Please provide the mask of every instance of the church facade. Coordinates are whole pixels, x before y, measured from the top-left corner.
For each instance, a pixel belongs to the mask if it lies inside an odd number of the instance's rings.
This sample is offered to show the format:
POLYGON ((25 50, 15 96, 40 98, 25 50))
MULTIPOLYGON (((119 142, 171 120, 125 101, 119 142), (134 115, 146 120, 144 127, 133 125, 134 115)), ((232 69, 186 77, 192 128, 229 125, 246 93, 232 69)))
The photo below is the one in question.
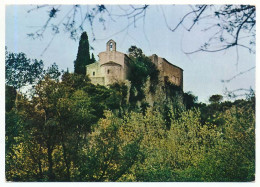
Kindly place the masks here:
MULTIPOLYGON (((106 44, 106 51, 99 53, 98 58, 99 56, 99 61, 93 63, 86 66, 86 74, 90 77, 92 84, 98 84, 106 86, 118 82, 128 82, 128 75, 131 73, 129 65, 131 61, 129 57, 125 54, 121 52, 116 51, 116 42, 110 39, 106 44)), ((172 83, 183 88, 183 70, 167 61, 166 59, 159 57, 155 54, 149 57, 154 64, 155 64, 159 71, 159 80, 167 80, 172 83)))

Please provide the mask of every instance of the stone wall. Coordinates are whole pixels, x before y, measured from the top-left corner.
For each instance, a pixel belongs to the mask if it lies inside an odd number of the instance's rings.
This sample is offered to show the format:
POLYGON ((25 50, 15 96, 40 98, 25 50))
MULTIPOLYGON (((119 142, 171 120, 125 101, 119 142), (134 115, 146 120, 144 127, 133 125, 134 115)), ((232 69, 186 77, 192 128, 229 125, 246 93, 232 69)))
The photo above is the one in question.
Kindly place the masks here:
POLYGON ((91 79, 91 83, 97 85, 97 84, 101 85, 105 85, 105 81, 104 77, 92 77, 91 79))
POLYGON ((166 59, 159 57, 155 54, 150 57, 150 58, 152 61, 157 67, 160 72, 159 78, 160 80, 164 80, 166 79, 174 84, 183 88, 183 70, 180 68, 168 62, 166 59))
POLYGON ((176 66, 169 63, 166 59, 162 58, 159 57, 159 61, 162 61, 162 66, 161 70, 163 73, 163 77, 168 77, 168 80, 176 85, 181 87, 182 89, 183 87, 183 70, 180 68, 176 66))
POLYGON ((99 62, 96 62, 86 66, 86 73, 89 77, 90 78, 92 83, 96 85, 98 84, 103 85, 105 85, 104 77, 102 72, 101 71, 100 65, 99 62))
POLYGON ((106 51, 99 53, 99 62, 96 62, 87 66, 87 74, 90 78, 91 80, 95 78, 95 81, 91 81, 95 84, 106 85, 112 84, 116 82, 123 82, 128 79, 129 69, 129 60, 128 56, 123 53, 116 51, 116 43, 112 40, 111 40, 107 42, 107 44, 106 51), (103 79, 99 79, 95 77, 103 77, 103 79))
POLYGON ((112 83, 123 81, 124 79, 124 71, 121 65, 120 65, 116 63, 110 62, 112 63, 108 63, 101 65, 101 71, 103 74, 105 81, 105 85, 114 84, 112 83))

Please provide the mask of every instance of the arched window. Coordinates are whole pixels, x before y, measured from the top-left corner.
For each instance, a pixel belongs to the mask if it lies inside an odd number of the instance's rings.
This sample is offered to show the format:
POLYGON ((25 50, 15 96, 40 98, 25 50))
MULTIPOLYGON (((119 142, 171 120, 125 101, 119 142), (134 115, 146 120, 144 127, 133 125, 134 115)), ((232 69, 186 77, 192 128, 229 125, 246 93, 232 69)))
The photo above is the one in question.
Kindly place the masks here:
POLYGON ((107 71, 107 74, 111 73, 110 72, 109 68, 107 71))
POLYGON ((113 43, 111 41, 109 45, 109 50, 112 51, 113 47, 113 43))
POLYGON ((106 51, 112 52, 110 51, 116 51, 116 44, 113 40, 109 40, 106 44, 106 51))
POLYGON ((95 72, 93 72, 93 76, 95 76, 95 72))

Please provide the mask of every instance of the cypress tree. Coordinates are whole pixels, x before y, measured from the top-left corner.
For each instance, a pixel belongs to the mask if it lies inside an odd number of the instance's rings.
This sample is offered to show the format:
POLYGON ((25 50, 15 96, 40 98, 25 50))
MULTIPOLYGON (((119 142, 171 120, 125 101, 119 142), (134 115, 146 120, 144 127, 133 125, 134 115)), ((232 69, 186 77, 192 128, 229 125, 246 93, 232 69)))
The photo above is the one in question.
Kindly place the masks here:
POLYGON ((88 37, 86 32, 83 32, 80 38, 78 50, 77 57, 75 61, 74 62, 74 73, 81 74, 85 75, 86 73, 86 65, 91 64, 91 60, 89 50, 89 44, 88 37))
POLYGON ((92 54, 91 61, 93 64, 96 60, 93 53, 92 54))

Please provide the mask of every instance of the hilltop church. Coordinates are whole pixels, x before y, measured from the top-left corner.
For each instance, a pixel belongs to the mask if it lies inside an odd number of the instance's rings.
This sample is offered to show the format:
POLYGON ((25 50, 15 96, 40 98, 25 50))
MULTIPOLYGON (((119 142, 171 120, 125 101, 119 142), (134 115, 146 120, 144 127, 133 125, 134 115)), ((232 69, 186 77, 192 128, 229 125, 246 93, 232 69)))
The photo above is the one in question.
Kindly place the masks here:
MULTIPOLYGON (((116 50, 116 42, 112 40, 109 40, 106 45, 106 51, 99 53, 98 58, 99 56, 99 61, 93 63, 86 66, 86 74, 90 77, 92 84, 98 84, 106 86, 118 82, 127 82, 129 73, 131 72, 129 64, 131 61, 127 54, 125 54, 116 50)), ((183 88, 183 70, 167 61, 166 59, 159 57, 155 54, 149 57, 154 64, 155 64, 159 71, 159 80, 167 80, 174 84, 183 88)))

